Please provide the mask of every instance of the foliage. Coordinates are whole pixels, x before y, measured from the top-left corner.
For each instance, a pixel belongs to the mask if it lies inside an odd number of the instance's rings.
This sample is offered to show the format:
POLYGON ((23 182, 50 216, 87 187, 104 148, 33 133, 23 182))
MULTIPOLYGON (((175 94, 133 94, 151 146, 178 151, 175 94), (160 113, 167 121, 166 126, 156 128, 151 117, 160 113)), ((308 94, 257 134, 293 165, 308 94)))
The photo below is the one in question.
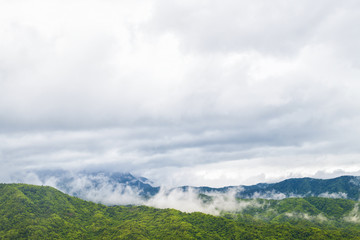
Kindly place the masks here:
POLYGON ((329 179, 299 178, 288 179, 277 183, 267 184, 264 183, 250 186, 243 186, 243 191, 239 192, 238 196, 242 198, 251 198, 255 193, 259 194, 274 193, 282 193, 288 197, 295 196, 321 196, 326 193, 329 194, 338 194, 340 193, 350 199, 355 200, 359 199, 360 195, 360 181, 359 177, 353 176, 342 176, 337 178, 329 179))
POLYGON ((114 206, 110 207, 82 200, 65 194, 53 188, 49 187, 20 184, 0 184, 0 239, 360 239, 360 229, 357 224, 342 225, 338 224, 327 225, 309 221, 288 221, 278 216, 285 216, 291 212, 305 213, 314 216, 321 214, 334 221, 351 212, 357 202, 342 199, 338 201, 334 199, 326 200, 320 198, 288 199, 280 201, 258 200, 262 207, 249 207, 240 213, 224 213, 224 217, 217 217, 201 213, 185 213, 172 209, 159 209, 142 206, 114 206))

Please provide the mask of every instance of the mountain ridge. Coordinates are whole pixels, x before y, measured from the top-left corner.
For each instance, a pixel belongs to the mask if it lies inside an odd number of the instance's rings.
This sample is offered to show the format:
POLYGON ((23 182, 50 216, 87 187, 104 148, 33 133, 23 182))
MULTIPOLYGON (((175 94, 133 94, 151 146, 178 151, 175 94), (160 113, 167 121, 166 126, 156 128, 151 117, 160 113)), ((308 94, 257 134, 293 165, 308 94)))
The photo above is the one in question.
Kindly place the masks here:
POLYGON ((235 189, 240 189, 237 193, 237 197, 242 198, 271 198, 271 195, 282 194, 279 198, 295 197, 318 196, 326 197, 327 193, 330 196, 336 197, 336 193, 341 198, 346 198, 354 200, 358 200, 360 196, 360 177, 356 176, 345 175, 329 179, 320 179, 307 177, 301 178, 294 178, 286 179, 282 181, 274 183, 260 183, 253 185, 228 186, 220 188, 198 187, 183 186, 179 188, 186 190, 190 188, 198 190, 200 193, 219 192, 224 192, 235 189))
MULTIPOLYGON (((202 186, 198 187, 188 186, 182 186, 167 189, 165 192, 170 193, 176 191, 180 191, 184 192, 193 191, 202 194, 216 193, 221 194, 232 192, 236 194, 236 197, 248 199, 254 198, 275 199, 280 199, 292 197, 307 197, 314 196, 334 198, 343 198, 357 200, 360 198, 360 177, 356 176, 347 175, 329 179, 322 179, 306 177, 302 178, 291 178, 275 183, 260 183, 251 185, 228 186, 217 188, 202 186)), ((146 199, 152 198, 161 192, 161 187, 153 185, 152 181, 143 177, 137 177, 129 173, 111 172, 99 171, 93 172, 85 171, 76 173, 72 173, 65 171, 39 171, 35 173, 42 184, 54 186, 65 193, 88 200, 94 200, 94 194, 98 197, 100 193, 105 193, 110 196, 112 193, 121 194, 126 194, 134 198, 137 196, 146 199)), ((16 182, 21 182, 20 177, 16 182)))

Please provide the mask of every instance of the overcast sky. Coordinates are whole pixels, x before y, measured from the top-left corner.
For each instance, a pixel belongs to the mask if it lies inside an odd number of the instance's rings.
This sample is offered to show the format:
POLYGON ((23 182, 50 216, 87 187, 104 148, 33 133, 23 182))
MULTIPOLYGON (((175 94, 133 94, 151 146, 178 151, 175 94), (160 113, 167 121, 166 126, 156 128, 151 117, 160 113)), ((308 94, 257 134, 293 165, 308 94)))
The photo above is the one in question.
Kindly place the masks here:
POLYGON ((360 173, 360 2, 356 0, 333 1, 257 0, 248 1, 230 0, 124 0, 120 1, 110 0, 35 0, 27 1, 1 0, 0 8, 0 180, 7 182, 12 173, 34 169, 51 169, 127 171, 150 178, 158 183, 173 185, 204 185, 215 186, 249 184, 303 176, 327 177, 360 173))

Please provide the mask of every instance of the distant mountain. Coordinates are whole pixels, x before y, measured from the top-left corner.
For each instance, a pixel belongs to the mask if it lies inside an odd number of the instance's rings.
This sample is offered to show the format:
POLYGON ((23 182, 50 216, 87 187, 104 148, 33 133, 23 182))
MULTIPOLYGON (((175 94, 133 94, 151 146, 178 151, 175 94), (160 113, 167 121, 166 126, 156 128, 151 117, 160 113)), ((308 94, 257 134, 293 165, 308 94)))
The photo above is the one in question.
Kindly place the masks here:
POLYGON ((356 200, 358 200, 360 195, 360 178, 356 176, 342 176, 337 178, 329 179, 299 178, 288 179, 278 183, 268 184, 262 184, 248 187, 244 187, 244 191, 238 194, 243 198, 264 197, 268 195, 275 194, 282 194, 286 197, 303 196, 301 197, 310 196, 330 197, 335 198, 346 198, 356 200))
POLYGON ((358 202, 344 199, 332 199, 316 198, 273 200, 238 200, 240 208, 235 212, 224 212, 221 218, 197 212, 193 213, 185 213, 172 209, 159 209, 143 206, 116 206, 110 207, 85 201, 68 195, 50 187, 21 184, 0 184, 0 239, 360 239, 358 202))
POLYGON ((354 200, 358 200, 360 196, 360 177, 356 176, 342 176, 337 178, 329 179, 299 178, 288 179, 277 183, 260 183, 255 185, 245 186, 230 186, 221 188, 199 187, 192 187, 186 186, 179 188, 185 191, 191 188, 205 194, 213 192, 224 193, 231 190, 235 191, 238 198, 252 198, 275 199, 280 199, 292 197, 306 197, 313 196, 333 198, 345 198, 354 200))
MULTIPOLYGON (((35 173, 43 185, 50 185, 68 194, 88 200, 102 202, 108 204, 118 204, 118 202, 104 202, 103 199, 111 199, 111 194, 124 194, 128 196, 128 201, 121 204, 137 203, 132 201, 137 197, 147 199, 152 197, 159 193, 160 187, 154 185, 149 179, 142 177, 136 177, 129 173, 110 172, 100 171, 94 172, 84 171, 75 173, 61 170, 62 171, 37 171, 35 173)), ((235 193, 236 197, 246 199, 260 198, 265 199, 282 199, 292 197, 307 197, 312 196, 332 198, 342 198, 356 200, 360 199, 360 177, 356 176, 342 176, 331 179, 299 178, 292 178, 276 183, 261 183, 254 185, 227 186, 221 188, 184 186, 173 188, 167 191, 169 193, 176 190, 186 192, 190 190, 203 194, 208 194, 212 193, 221 194, 231 192, 235 193)), ((21 183, 21 180, 16 181, 21 183)))
POLYGON ((77 172, 72 172, 61 170, 52 170, 48 171, 42 170, 44 171, 36 171, 35 173, 42 184, 52 186, 68 194, 88 200, 95 200, 94 196, 102 199, 107 195, 111 195, 112 193, 125 194, 147 198, 154 195, 159 192, 160 187, 153 186, 151 181, 143 177, 136 177, 129 173, 109 172, 101 171, 91 172, 87 171, 77 172))

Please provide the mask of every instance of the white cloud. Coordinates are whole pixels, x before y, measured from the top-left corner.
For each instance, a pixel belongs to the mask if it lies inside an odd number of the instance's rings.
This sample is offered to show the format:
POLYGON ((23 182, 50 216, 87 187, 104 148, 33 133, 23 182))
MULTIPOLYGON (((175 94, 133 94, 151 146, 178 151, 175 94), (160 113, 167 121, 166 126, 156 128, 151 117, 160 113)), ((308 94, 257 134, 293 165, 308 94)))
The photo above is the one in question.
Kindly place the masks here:
POLYGON ((240 200, 236 199, 236 190, 234 189, 229 191, 225 193, 210 193, 207 195, 211 197, 211 200, 205 202, 201 198, 196 190, 191 188, 187 191, 184 191, 177 189, 169 191, 165 189, 161 189, 159 193, 143 204, 154 207, 161 208, 172 208, 177 209, 181 211, 188 212, 201 212, 209 214, 218 215, 222 212, 240 212, 244 209, 248 207, 261 207, 262 205, 256 201, 240 200))
POLYGON ((6 169, 3 179, 12 171, 30 168, 112 168, 140 173, 160 181, 166 179, 173 184, 185 184, 191 181, 204 185, 243 184, 282 178, 288 176, 311 176, 320 171, 330 174, 335 171, 354 172, 360 170, 357 163, 359 134, 359 67, 357 63, 359 32, 356 27, 359 5, 356 1, 274 2, 259 0, 251 2, 241 1, 145 1, 39 1, 4 1, 0 3, 0 156, 1 163, 6 169), (180 179, 168 180, 172 175, 180 179))
POLYGON ((347 194, 342 192, 335 193, 331 193, 325 192, 326 193, 322 193, 318 196, 328 198, 345 198, 345 199, 347 198, 347 194))
POLYGON ((354 208, 350 211, 348 215, 344 217, 344 220, 349 222, 358 223, 359 223, 360 219, 359 212, 359 206, 357 202, 354 206, 354 208))

